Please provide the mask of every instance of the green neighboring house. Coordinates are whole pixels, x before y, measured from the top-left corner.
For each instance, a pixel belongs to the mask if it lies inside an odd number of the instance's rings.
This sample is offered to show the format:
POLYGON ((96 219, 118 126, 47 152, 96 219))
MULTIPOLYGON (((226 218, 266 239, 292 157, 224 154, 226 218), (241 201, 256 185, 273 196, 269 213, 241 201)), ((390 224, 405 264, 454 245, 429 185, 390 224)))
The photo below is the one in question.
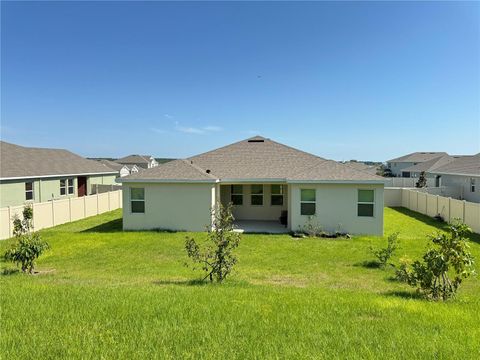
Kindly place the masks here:
POLYGON ((69 151, 61 149, 35 148, 21 146, 0 141, 0 207, 23 205, 26 202, 43 202, 55 199, 84 196, 92 193, 92 184, 116 184, 116 179, 119 175, 118 171, 112 169, 96 161, 86 159, 69 151))

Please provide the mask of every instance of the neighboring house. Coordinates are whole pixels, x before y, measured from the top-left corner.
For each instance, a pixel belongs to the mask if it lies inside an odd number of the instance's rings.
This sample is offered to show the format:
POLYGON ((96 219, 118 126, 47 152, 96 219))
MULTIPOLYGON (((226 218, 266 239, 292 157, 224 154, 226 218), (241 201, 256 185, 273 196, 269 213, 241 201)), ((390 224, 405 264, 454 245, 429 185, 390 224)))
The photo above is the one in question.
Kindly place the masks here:
POLYGON ((415 152, 398 158, 392 159, 387 161, 387 166, 391 171, 394 176, 401 177, 411 177, 411 172, 406 169, 415 165, 426 162, 443 157, 449 154, 445 152, 415 152))
POLYGON ((120 177, 123 177, 129 175, 133 173, 137 173, 138 169, 136 165, 130 166, 125 165, 118 163, 117 162, 105 159, 100 159, 102 160, 98 160, 98 161, 106 166, 111 169, 117 171, 120 177))
POLYGON ((468 156, 454 156, 454 160, 445 165, 437 168, 430 173, 437 179, 435 181, 437 186, 457 187, 461 188, 461 198, 468 201, 480 203, 480 152, 479 154, 468 156))
POLYGON ((358 170, 364 171, 370 173, 374 175, 376 175, 379 166, 375 165, 366 164, 366 163, 358 161, 349 161, 344 163, 346 165, 354 168, 358 170))
POLYGON ((175 160, 121 179, 123 186, 123 226, 125 230, 158 229, 201 231, 211 222, 210 208, 220 201, 224 205, 230 202, 234 204, 233 212, 237 222, 244 221, 268 222, 278 224, 281 217, 286 221, 286 230, 298 231, 312 218, 328 231, 340 230, 358 234, 383 234, 383 212, 384 178, 286 146, 262 137, 254 137, 209 152, 181 160, 175 160))
POLYGON ((56 199, 88 195, 92 193, 92 184, 114 184, 117 172, 96 161, 86 159, 69 151, 61 149, 35 148, 20 146, 0 141, 0 207, 21 205, 27 202, 41 202, 56 199))
MULTIPOLYGON (((436 169, 441 167, 455 160, 455 157, 448 155, 444 155, 424 162, 420 162, 415 165, 410 166, 402 169, 402 173, 406 173, 410 175, 409 177, 414 178, 419 178, 421 173, 424 172, 427 178, 434 177, 432 173, 436 169)), ((406 177, 408 176, 403 176, 406 177)))
POLYGON ((147 155, 130 155, 116 160, 116 162, 130 167, 134 165, 138 168, 148 169, 153 168, 159 165, 155 158, 153 156, 147 155))

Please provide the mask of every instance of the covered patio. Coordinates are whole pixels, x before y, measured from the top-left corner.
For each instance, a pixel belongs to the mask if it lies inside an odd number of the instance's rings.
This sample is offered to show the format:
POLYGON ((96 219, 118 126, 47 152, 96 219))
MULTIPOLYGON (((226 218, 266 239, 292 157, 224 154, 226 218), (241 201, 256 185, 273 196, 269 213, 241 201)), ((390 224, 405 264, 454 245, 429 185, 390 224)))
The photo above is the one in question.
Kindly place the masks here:
POLYGON ((288 233, 289 229, 278 221, 268 220, 238 220, 234 222, 235 232, 244 233, 258 233, 275 234, 279 234, 288 233))

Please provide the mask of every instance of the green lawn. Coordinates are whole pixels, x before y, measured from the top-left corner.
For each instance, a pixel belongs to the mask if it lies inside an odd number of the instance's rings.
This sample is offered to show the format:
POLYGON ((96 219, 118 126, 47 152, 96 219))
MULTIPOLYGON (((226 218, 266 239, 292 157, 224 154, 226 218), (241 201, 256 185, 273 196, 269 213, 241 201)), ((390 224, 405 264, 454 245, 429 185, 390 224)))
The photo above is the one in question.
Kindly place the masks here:
MULTIPOLYGON (((363 263, 372 260, 368 247, 386 242, 380 237, 356 237, 350 240, 294 239, 286 235, 244 235, 239 250, 239 261, 235 274, 221 285, 194 282, 202 275, 185 267, 186 256, 183 248, 185 233, 121 232, 121 211, 116 211, 41 232, 52 248, 38 263, 39 275, 29 276, 18 273, 0 276, 1 325, 0 352, 2 359, 108 358, 113 359, 184 358, 329 359, 335 358, 456 359, 480 359, 480 280, 472 277, 463 284, 457 299, 446 303, 433 303, 417 298, 410 288, 393 280, 393 271, 370 268, 363 263)), ((386 209, 385 214, 385 235, 400 230, 401 249, 398 256, 419 257, 427 246, 425 236, 440 226, 431 219, 403 209, 386 209)), ((480 238, 475 236, 471 245, 475 258, 480 259, 480 238)), ((9 242, 0 243, 0 252, 4 252, 9 242)), ((2 269, 11 268, 10 264, 1 263, 2 269)), ((198 239, 205 234, 194 234, 198 239)))

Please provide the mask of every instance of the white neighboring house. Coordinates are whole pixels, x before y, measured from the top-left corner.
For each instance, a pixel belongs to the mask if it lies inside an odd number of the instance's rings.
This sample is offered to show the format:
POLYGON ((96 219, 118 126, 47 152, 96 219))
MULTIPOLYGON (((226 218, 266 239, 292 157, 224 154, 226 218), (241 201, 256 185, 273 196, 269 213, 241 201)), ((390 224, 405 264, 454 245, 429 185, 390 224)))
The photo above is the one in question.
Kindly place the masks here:
POLYGON ((203 231, 212 221, 210 210, 216 203, 233 204, 233 213, 239 230, 257 232, 284 232, 300 230, 311 221, 320 224, 325 231, 346 231, 353 234, 368 234, 383 235, 384 178, 365 171, 292 148, 262 137, 258 136, 186 159, 174 160, 120 179, 123 185, 123 229, 128 230, 157 229, 203 231))
POLYGON ((461 187, 461 198, 468 201, 473 202, 480 203, 480 152, 479 154, 467 156, 455 156, 454 160, 443 166, 437 168, 430 173, 431 175, 435 177, 437 186, 444 186, 461 187))
POLYGON ((148 169, 156 167, 159 165, 158 163, 153 156, 149 155, 129 155, 127 156, 116 160, 117 163, 131 167, 136 166, 138 170, 139 169, 141 168, 145 169, 148 169))
POLYGON ((394 176, 399 177, 405 177, 409 178, 413 176, 411 176, 411 172, 408 168, 418 165, 418 164, 431 161, 435 159, 439 159, 449 155, 445 152, 414 152, 398 158, 392 159, 387 161, 387 166, 391 171, 394 176))
POLYGON ((124 177, 129 175, 133 173, 137 173, 138 172, 138 168, 134 165, 130 167, 126 165, 120 164, 116 162, 105 159, 101 159, 103 160, 97 160, 109 168, 113 170, 117 171, 120 177, 124 177))
POLYGON ((456 158, 455 156, 445 155, 423 162, 420 162, 415 165, 410 166, 402 169, 402 173, 408 173, 410 178, 419 178, 421 173, 425 171, 425 176, 428 178, 434 178, 433 171, 455 160, 456 158))

